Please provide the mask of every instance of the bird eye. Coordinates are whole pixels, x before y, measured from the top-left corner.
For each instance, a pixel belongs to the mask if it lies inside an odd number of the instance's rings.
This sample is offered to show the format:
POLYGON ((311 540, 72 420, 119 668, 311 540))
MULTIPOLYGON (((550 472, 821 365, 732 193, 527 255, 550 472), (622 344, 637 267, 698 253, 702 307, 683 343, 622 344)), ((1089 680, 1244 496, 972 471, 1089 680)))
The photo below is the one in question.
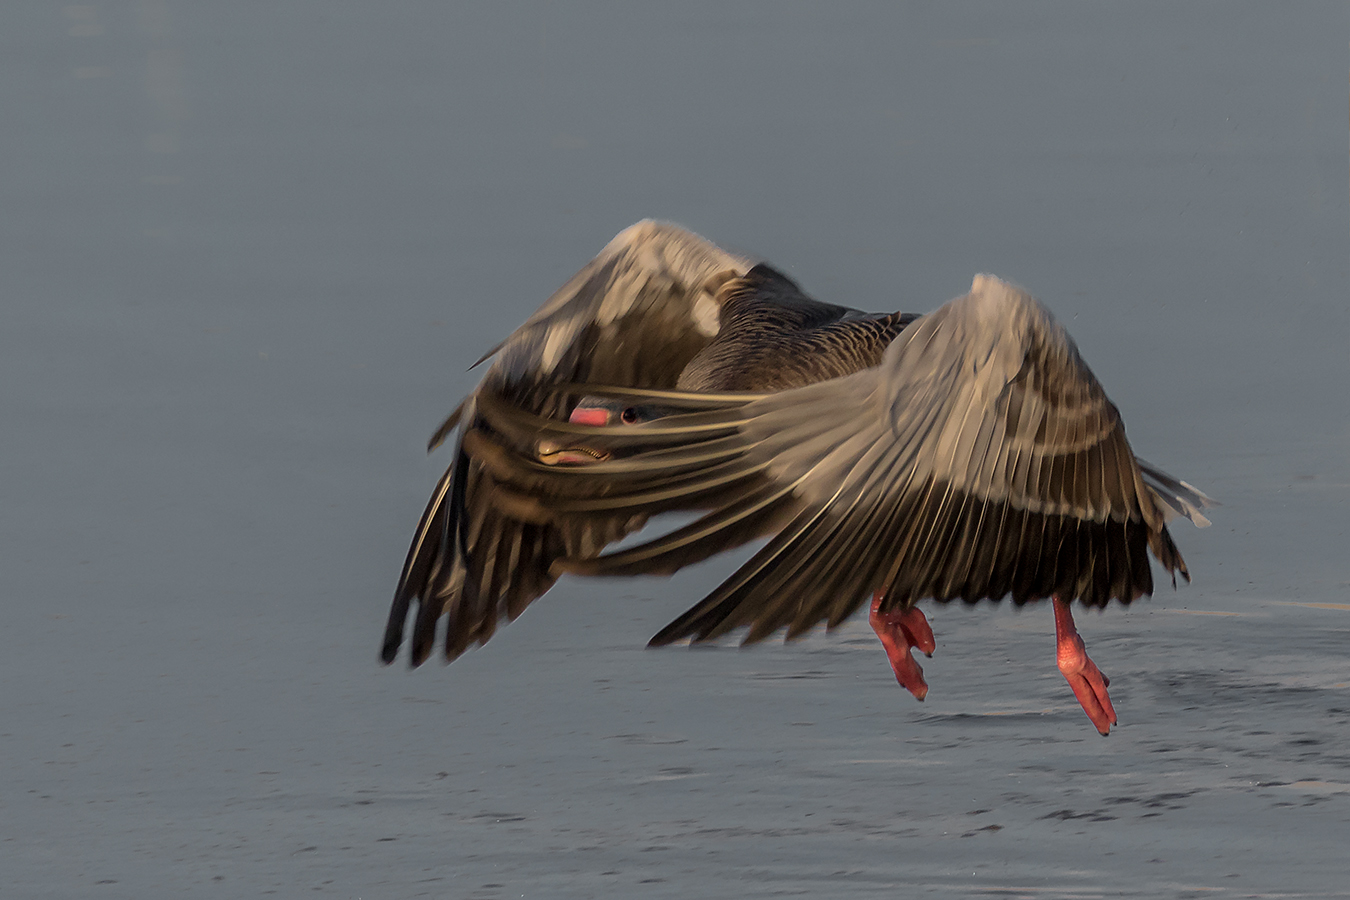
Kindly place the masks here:
POLYGON ((620 417, 622 422, 626 424, 633 424, 637 422, 639 418, 639 414, 636 408, 629 407, 622 410, 620 417))

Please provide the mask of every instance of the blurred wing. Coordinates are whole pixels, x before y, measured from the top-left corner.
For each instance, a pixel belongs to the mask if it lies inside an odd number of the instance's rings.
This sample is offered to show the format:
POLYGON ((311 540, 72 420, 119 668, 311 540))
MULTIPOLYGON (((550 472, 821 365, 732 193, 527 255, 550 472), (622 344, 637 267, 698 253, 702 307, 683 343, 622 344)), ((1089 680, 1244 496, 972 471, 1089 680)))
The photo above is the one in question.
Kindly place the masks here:
MULTIPOLYGON (((1053 595, 1095 606, 1152 593, 1149 550, 1172 574, 1188 572, 1164 524, 1169 511, 1196 517, 1209 498, 1153 469, 1147 479, 1130 448, 1119 416, 1064 329, 1031 296, 990 276, 977 276, 971 292, 906 328, 890 347, 880 366, 851 376, 756 399, 730 397, 711 410, 709 396, 689 405, 691 412, 592 440, 627 457, 610 464, 617 471, 540 475, 527 489, 557 511, 710 508, 700 520, 645 544, 598 558, 561 560, 554 570, 593 573, 667 572, 767 533, 769 543, 716 591, 657 635, 652 643, 714 638, 740 626, 751 626, 747 641, 758 641, 785 625, 791 638, 824 620, 831 628, 846 619, 875 590, 884 590, 883 610, 908 607, 922 598, 977 600, 1011 596, 1018 603, 1053 595)), ((660 402, 679 408, 674 394, 660 402)))
POLYGON ((733 277, 747 273, 752 261, 729 254, 697 235, 669 223, 643 221, 623 231, 506 340, 483 358, 498 356, 481 387, 504 394, 522 405, 548 394, 547 387, 563 382, 589 382, 638 387, 673 387, 686 364, 716 335, 720 327, 720 287, 733 277))
MULTIPOLYGON (((455 461, 439 482, 419 523, 392 604, 382 650, 385 663, 397 656, 410 610, 416 608, 410 660, 417 666, 432 653, 440 616, 448 616, 444 644, 447 661, 490 638, 502 616, 512 620, 555 582, 550 566, 558 557, 590 557, 646 521, 641 513, 538 518, 518 504, 508 507, 498 493, 496 480, 469 451, 483 425, 476 410, 482 398, 491 397, 540 415, 567 417, 567 403, 556 394, 556 384, 603 379, 606 383, 637 387, 673 387, 686 363, 713 338, 719 327, 719 286, 750 269, 751 264, 674 225, 645 221, 627 228, 487 357, 498 356, 479 387, 432 436, 433 448, 461 427, 455 461)), ((524 434, 511 448, 516 454, 532 457, 537 440, 524 434)))

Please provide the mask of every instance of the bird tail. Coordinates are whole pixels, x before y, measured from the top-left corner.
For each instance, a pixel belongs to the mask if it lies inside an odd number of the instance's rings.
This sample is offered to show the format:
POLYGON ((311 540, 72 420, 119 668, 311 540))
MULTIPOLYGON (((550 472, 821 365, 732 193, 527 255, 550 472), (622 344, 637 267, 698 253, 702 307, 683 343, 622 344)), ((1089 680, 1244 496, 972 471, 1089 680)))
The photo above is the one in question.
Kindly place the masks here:
POLYGON ((1142 459, 1137 459, 1138 463, 1145 482, 1164 511, 1165 520, 1170 521, 1179 516, 1187 518, 1199 528, 1207 527, 1212 523, 1200 510, 1221 505, 1194 486, 1175 478, 1142 459))

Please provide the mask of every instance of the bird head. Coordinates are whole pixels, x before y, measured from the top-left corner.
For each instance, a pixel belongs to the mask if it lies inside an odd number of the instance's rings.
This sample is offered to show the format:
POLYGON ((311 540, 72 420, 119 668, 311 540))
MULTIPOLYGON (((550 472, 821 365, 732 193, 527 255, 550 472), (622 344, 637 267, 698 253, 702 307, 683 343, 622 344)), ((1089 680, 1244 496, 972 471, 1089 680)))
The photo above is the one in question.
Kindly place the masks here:
MULTIPOLYGON (((632 405, 620 399, 586 396, 580 400, 569 416, 569 423, 599 427, 611 425, 634 425, 658 418, 664 413, 655 407, 647 405, 632 405)), ((612 455, 608 452, 585 446, 584 440, 578 439, 578 443, 565 445, 550 440, 540 441, 535 449, 540 462, 551 465, 564 464, 568 465, 585 464, 607 460, 612 455)))

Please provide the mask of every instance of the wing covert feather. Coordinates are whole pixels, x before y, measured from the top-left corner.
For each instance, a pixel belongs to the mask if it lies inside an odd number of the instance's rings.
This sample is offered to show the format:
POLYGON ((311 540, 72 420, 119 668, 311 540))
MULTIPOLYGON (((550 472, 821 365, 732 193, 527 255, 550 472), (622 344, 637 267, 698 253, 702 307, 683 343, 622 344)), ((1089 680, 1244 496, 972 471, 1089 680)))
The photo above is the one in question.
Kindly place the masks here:
MULTIPOLYGON (((514 619, 556 580, 550 569, 557 558, 591 556, 646 522, 642 511, 590 512, 583 516, 551 515, 543 522, 522 520, 499 501, 498 477, 514 465, 467 452, 494 443, 473 440, 486 435, 482 409, 493 401, 536 414, 566 417, 568 410, 556 386, 598 380, 634 388, 673 388, 684 366, 718 333, 721 284, 750 270, 752 262, 724 251, 699 236, 671 224, 644 220, 620 233, 519 328, 480 360, 497 356, 475 393, 462 402, 431 438, 433 448, 460 429, 456 461, 441 480, 418 525, 390 611, 381 656, 386 663, 396 658, 410 613, 414 608, 411 662, 417 666, 431 654, 440 617, 447 616, 444 650, 447 661, 492 637, 499 617, 514 619)), ((530 460, 536 444, 520 435, 510 448, 519 459, 530 460)))
MULTIPOLYGON (((759 398, 728 398, 722 410, 710 409, 706 394, 659 429, 631 428, 623 439, 638 476, 622 486, 596 479, 609 509, 662 485, 664 470, 680 477, 681 490, 707 504, 684 460, 696 458, 708 434, 725 444, 739 440, 744 477, 792 489, 759 494, 780 507, 773 519, 785 523, 774 539, 712 595, 655 637, 654 643, 714 637, 739 625, 750 625, 752 642, 784 626, 795 638, 823 620, 835 625, 857 609, 872 591, 884 591, 883 610, 908 607, 924 597, 972 602, 1009 596, 1018 604, 1053 595, 1095 606, 1130 601, 1153 590, 1147 550, 1171 573, 1188 573, 1165 526, 1171 513, 1202 520, 1198 509, 1213 503, 1199 491, 1134 459, 1118 412, 1060 324, 1030 295, 989 275, 975 278, 971 291, 901 331, 875 369, 759 398), (736 421, 735 438, 711 426, 736 421)), ((731 510, 714 507, 689 533, 698 531, 697 547, 660 537, 614 556, 555 562, 554 571, 617 572, 670 571, 672 560, 682 566, 755 537, 746 529, 716 531, 731 510)), ((533 483, 546 505, 553 481, 546 475, 533 483)), ((618 439, 618 430, 600 428, 596 440, 618 439)), ((574 479, 562 493, 586 492, 574 479)), ((717 472, 725 488, 730 468, 717 472)), ((677 393, 664 400, 679 408, 677 393)))

